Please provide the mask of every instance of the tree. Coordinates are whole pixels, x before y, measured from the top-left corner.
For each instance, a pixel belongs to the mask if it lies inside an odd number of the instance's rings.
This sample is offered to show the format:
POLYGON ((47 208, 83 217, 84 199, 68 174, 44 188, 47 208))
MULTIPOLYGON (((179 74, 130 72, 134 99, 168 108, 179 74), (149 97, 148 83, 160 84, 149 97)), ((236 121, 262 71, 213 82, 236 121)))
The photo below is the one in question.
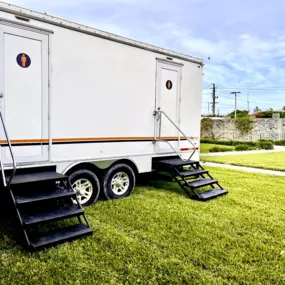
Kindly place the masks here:
POLYGON ((285 111, 285 106, 283 106, 282 111, 285 111))
MULTIPOLYGON (((237 110, 237 117, 247 117, 249 112, 247 111, 249 110, 237 110)), ((232 112, 227 115, 231 117, 231 118, 235 118, 235 111, 232 112)))
POLYGON ((243 136, 249 135, 253 129, 254 128, 254 124, 253 119, 249 116, 245 116, 243 117, 239 117, 235 120, 235 124, 236 128, 240 133, 243 136))
POLYGON ((205 137, 214 138, 213 127, 214 129, 214 123, 213 119, 209 118, 203 118, 201 122, 201 131, 202 137, 205 137))
POLYGON ((254 114, 255 113, 261 112, 261 110, 257 105, 254 110, 254 114))

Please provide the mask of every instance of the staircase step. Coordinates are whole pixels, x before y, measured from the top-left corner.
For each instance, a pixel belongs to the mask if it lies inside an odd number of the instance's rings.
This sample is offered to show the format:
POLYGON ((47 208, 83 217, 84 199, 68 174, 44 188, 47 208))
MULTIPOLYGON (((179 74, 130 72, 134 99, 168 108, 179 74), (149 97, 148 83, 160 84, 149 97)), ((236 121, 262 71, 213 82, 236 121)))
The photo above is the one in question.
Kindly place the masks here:
POLYGON ((196 199, 203 201, 207 201, 218 197, 221 196, 228 194, 228 191, 227 190, 219 189, 212 189, 212 190, 200 193, 199 194, 199 198, 196 199))
POLYGON ((87 235, 91 235, 94 231, 92 229, 82 224, 77 225, 69 227, 56 231, 44 234, 36 238, 32 238, 31 241, 31 248, 35 250, 54 245, 64 242, 76 239, 87 235))
POLYGON ((217 183, 218 181, 214 179, 201 179, 203 180, 193 181, 195 182, 190 182, 185 185, 188 185, 190 187, 195 189, 211 185, 217 183))
POLYGON ((39 193, 35 193, 27 195, 19 196, 15 196, 16 203, 19 205, 23 205, 31 203, 46 201, 50 200, 54 200, 64 198, 69 198, 76 197, 76 193, 73 191, 68 190, 64 189, 57 189, 57 190, 49 192, 39 193))
POLYGON ((154 169, 159 170, 165 170, 169 169, 174 166, 175 167, 183 166, 187 166, 198 165, 199 163, 198 161, 190 160, 188 161, 184 161, 180 158, 171 158, 169 159, 165 159, 157 160, 153 162, 154 169))
POLYGON ((191 170, 179 171, 180 175, 181 176, 185 178, 188 177, 197 176, 205 174, 208 174, 209 172, 205 170, 192 170, 194 169, 191 170))
MULTIPOLYGON (((60 181, 68 179, 68 176, 64 175, 54 172, 39 172, 37 173, 19 174, 15 176, 12 180, 11 184, 12 186, 15 185, 31 183, 35 183, 51 181, 60 181)), ((6 178, 7 182, 8 182, 10 178, 8 175, 6 178)))
POLYGON ((68 208, 61 208, 54 210, 45 212, 41 212, 32 214, 24 214, 22 218, 23 220, 24 225, 28 226, 33 225, 35 225, 48 222, 61 220, 70 218, 84 214, 83 210, 79 208, 75 205, 73 205, 68 208))

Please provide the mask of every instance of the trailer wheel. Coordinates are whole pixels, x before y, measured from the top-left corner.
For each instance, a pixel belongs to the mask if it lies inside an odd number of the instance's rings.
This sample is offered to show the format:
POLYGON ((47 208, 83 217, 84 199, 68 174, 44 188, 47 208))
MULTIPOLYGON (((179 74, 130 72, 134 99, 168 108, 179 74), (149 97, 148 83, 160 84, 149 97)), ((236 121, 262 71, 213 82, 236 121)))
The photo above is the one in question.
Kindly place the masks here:
POLYGON ((78 170, 70 175, 70 181, 73 188, 77 195, 77 198, 79 202, 82 206, 89 206, 95 203, 98 199, 100 192, 100 183, 98 177, 92 172, 88 170, 78 170))
POLYGON ((131 195, 134 189, 135 185, 135 175, 133 169, 129 166, 125 164, 117 164, 119 165, 115 165, 109 169, 104 178, 104 182, 103 189, 105 195, 107 199, 118 199, 125 198, 131 195))

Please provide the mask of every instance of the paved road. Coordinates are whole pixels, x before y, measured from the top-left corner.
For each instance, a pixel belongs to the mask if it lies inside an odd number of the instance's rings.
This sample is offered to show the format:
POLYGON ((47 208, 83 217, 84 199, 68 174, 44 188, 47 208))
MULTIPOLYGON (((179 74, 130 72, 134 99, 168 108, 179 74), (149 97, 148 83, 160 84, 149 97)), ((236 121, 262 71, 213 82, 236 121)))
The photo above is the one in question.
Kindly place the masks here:
POLYGON ((281 176, 285 177, 285 172, 279 171, 268 170, 255 168, 238 166, 230 165, 226 164, 222 164, 206 162, 204 162, 200 163, 204 166, 217 167, 226 169, 242 171, 254 173, 258 173, 270 175, 277 176, 281 176))

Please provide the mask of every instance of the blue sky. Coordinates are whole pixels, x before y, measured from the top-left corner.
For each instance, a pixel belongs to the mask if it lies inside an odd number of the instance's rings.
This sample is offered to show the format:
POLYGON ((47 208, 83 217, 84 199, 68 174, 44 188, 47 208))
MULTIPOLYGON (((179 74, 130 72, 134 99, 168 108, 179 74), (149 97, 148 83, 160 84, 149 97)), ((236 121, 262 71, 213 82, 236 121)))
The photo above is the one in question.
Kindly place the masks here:
POLYGON ((212 82, 218 86, 217 95, 219 96, 217 108, 222 115, 234 110, 234 99, 230 91, 241 91, 237 105, 241 109, 247 109, 247 98, 249 94, 250 110, 257 106, 264 110, 269 108, 280 109, 285 105, 285 25, 284 17, 285 4, 283 0, 266 1, 262 0, 179 0, 173 1, 165 0, 50 0, 11 0, 7 2, 55 15, 100 29, 136 39, 176 51, 203 58, 206 64, 205 69, 203 103, 203 113, 208 113, 208 103, 211 99, 210 89, 212 82))

